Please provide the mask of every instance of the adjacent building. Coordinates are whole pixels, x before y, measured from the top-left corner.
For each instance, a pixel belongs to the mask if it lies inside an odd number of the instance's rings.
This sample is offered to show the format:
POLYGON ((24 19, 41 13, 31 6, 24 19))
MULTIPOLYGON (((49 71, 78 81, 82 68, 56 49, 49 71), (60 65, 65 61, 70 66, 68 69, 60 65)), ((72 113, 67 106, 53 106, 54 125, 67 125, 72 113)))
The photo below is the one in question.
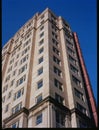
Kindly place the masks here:
POLYGON ((2 50, 2 128, 34 128, 38 127, 53 128, 84 128, 97 127, 97 115, 96 106, 93 93, 84 62, 81 51, 78 38, 76 33, 72 31, 70 25, 60 16, 58 17, 48 8, 41 13, 37 13, 28 21, 20 29, 4 46, 2 50))

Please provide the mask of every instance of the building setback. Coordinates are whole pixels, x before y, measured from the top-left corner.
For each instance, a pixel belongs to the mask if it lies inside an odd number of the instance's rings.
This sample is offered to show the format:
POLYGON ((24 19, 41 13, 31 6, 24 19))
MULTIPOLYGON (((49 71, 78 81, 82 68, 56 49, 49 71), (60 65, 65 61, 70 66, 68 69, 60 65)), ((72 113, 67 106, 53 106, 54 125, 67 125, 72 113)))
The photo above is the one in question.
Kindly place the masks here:
POLYGON ((90 82, 84 62, 81 51, 77 34, 72 31, 69 25, 61 16, 58 17, 48 8, 41 13, 41 14, 37 13, 24 25, 20 29, 4 46, 2 50, 2 128, 34 128, 38 127, 55 128, 86 128, 97 127, 97 114, 95 101, 90 82))

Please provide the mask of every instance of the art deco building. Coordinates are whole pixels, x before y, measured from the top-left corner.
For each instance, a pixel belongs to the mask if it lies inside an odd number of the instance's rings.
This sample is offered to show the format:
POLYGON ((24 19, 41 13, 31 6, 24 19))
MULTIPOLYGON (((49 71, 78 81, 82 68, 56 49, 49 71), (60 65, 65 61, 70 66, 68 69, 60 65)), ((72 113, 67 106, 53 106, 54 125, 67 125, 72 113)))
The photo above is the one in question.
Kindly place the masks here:
POLYGON ((2 127, 5 128, 34 128, 38 127, 55 128, 75 128, 73 127, 84 128, 97 127, 97 115, 96 106, 93 93, 84 62, 81 51, 77 34, 72 31, 69 25, 61 16, 58 17, 48 8, 41 13, 37 13, 24 25, 20 29, 4 46, 2 50, 2 127))

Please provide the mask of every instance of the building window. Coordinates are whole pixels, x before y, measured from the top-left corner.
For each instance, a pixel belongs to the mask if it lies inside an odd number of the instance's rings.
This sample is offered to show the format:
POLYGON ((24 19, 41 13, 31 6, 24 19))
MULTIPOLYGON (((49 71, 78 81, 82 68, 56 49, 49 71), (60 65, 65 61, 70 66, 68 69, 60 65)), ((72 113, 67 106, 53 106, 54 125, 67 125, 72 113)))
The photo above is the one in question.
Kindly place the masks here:
POLYGON ((52 14, 51 13, 51 18, 54 20, 56 20, 56 17, 52 14))
POLYGON ((56 79, 54 79, 54 85, 62 91, 62 83, 61 83, 56 79))
POLYGON ((38 116, 37 114, 36 121, 36 125, 40 124, 41 122, 42 124, 42 114, 41 112, 38 116))
POLYGON ((16 106, 12 108, 12 114, 13 114, 19 111, 22 107, 22 102, 16 105, 16 106))
POLYGON ((44 51, 44 47, 43 46, 40 50, 39 48, 39 54, 40 54, 44 51))
POLYGON ((72 48, 73 48, 73 44, 69 41, 66 39, 66 41, 67 45, 68 45, 72 48))
POLYGON ((75 56, 75 53, 71 48, 67 47, 68 52, 74 56, 75 56))
POLYGON ((63 104, 64 99, 62 98, 64 97, 62 97, 56 93, 55 94, 55 100, 60 103, 63 104))
POLYGON ((44 39, 42 39, 41 41, 40 39, 39 45, 42 45, 44 43, 44 39))
POLYGON ((3 87, 3 93, 8 90, 8 83, 7 85, 3 87))
POLYGON ((42 100, 42 94, 41 94, 37 96, 36 99, 36 103, 40 103, 42 100))
POLYGON ((30 46, 27 47, 27 48, 22 51, 22 56, 27 53, 30 48, 30 46))
POLYGON ((26 47, 31 41, 31 39, 27 40, 24 44, 23 47, 26 47))
POLYGON ((53 26, 52 24, 52 28, 56 33, 57 29, 54 25, 53 26))
POLYGON ((57 35, 52 31, 52 35, 57 39, 57 35))
POLYGON ((2 99, 2 103, 6 102, 5 101, 5 97, 6 97, 5 95, 2 99))
POLYGON ((74 73, 78 75, 79 74, 78 69, 77 69, 72 65, 70 63, 70 68, 74 73))
POLYGON ((59 43, 54 39, 52 37, 52 40, 53 44, 57 46, 58 48, 59 43))
POLYGON ((86 114, 86 110, 83 106, 78 103, 77 104, 77 109, 80 111, 84 114, 86 114))
POLYGON ((21 59, 20 64, 20 65, 26 61, 27 59, 28 61, 28 53, 26 56, 21 59))
POLYGON ((14 65, 15 68, 18 64, 18 61, 16 61, 14 65))
POLYGON ((24 41, 29 38, 32 33, 31 32, 30 30, 29 33, 24 37, 24 41))
POLYGON ((11 104, 7 104, 5 108, 5 113, 8 112, 9 108, 9 105, 11 104))
POLYGON ((54 66, 54 74, 55 72, 58 76, 62 76, 62 72, 57 68, 54 66))
POLYGON ((53 46, 53 51, 58 55, 60 55, 60 52, 54 47, 53 46))
POLYGON ((26 78, 26 75, 25 75, 18 80, 17 81, 16 87, 17 86, 18 86, 24 82, 26 78))
POLYGON ((10 75, 8 75, 5 80, 6 83, 9 79, 10 81, 10 75))
POLYGON ((14 61, 14 57, 11 61, 10 59, 10 63, 11 65, 14 61))
POLYGON ((56 110, 55 112, 56 120, 56 128, 65 128, 65 115, 63 115, 60 111, 56 110))
POLYGON ((16 70, 14 70, 12 75, 13 77, 16 73, 16 70))
POLYGON ((8 100, 11 96, 12 92, 11 90, 8 94, 8 100))
POLYGON ((43 67, 41 67, 38 71, 38 75, 41 75, 43 72, 43 67))
POLYGON ((15 80, 14 78, 11 82, 10 88, 12 86, 13 86, 15 80))
POLYGON ((12 53, 12 57, 15 55, 16 51, 14 50, 12 53))
POLYGON ((21 89, 17 92, 14 94, 14 100, 18 99, 20 97, 24 94, 24 88, 21 89))
POLYGON ((42 87, 43 85, 43 80, 41 80, 37 83, 37 87, 38 89, 42 87))
POLYGON ((77 62, 74 58, 69 55, 69 60, 76 65, 77 63, 77 62))
POLYGON ((53 56, 53 61, 59 65, 60 65, 60 61, 57 57, 53 56))
POLYGON ((40 39, 43 35, 44 37, 44 33, 43 31, 40 35, 40 39))
POLYGON ((88 128, 87 123, 85 121, 79 120, 79 127, 82 128, 88 128))
POLYGON ((74 87, 75 95, 83 101, 84 101, 83 94, 75 88, 74 87))
POLYGON ((12 124, 11 128, 19 128, 19 121, 15 122, 14 124, 12 124))
POLYGON ((41 26, 40 29, 41 32, 44 28, 44 26, 41 26))
POLYGON ((20 74, 26 70, 27 68, 27 64, 24 65, 24 66, 19 69, 19 74, 20 74))
POLYGON ((81 81, 77 79, 77 78, 72 75, 72 79, 74 83, 78 86, 81 86, 81 81))
POLYGON ((39 64, 43 62, 43 57, 40 57, 38 61, 39 64))

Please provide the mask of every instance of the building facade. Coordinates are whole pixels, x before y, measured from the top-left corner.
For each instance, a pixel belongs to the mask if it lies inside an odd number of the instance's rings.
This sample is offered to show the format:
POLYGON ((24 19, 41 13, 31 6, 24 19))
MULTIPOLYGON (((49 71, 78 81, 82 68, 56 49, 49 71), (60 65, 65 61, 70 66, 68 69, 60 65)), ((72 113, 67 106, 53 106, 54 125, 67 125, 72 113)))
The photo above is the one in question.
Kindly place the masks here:
POLYGON ((53 128, 84 128, 97 127, 97 114, 95 102, 93 92, 92 92, 90 83, 82 55, 77 34, 72 31, 69 25, 61 16, 58 17, 48 8, 41 13, 42 14, 37 13, 24 25, 20 29, 4 46, 2 50, 2 128, 34 128, 38 127, 53 128))

